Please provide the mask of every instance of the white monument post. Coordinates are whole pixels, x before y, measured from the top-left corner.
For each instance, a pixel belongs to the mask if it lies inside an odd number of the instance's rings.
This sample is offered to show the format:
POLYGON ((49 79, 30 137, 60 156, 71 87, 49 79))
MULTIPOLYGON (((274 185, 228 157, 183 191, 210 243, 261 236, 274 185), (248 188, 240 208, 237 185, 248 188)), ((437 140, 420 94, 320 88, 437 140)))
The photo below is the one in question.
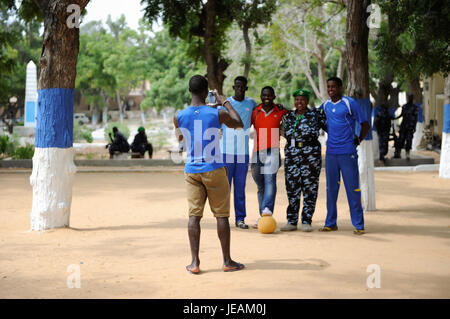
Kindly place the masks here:
POLYGON ((24 127, 36 127, 37 103, 38 98, 37 85, 37 75, 36 66, 32 60, 27 64, 26 79, 25 106, 24 123, 24 127))

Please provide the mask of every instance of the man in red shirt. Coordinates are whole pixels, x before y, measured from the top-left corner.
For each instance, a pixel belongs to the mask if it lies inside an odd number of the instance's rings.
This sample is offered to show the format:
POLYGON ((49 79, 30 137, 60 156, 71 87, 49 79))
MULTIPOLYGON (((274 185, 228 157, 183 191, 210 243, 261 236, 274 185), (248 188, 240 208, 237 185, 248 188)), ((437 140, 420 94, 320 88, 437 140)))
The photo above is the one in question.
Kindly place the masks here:
POLYGON ((262 103, 253 110, 251 123, 255 127, 256 133, 256 139, 254 142, 254 147, 251 166, 253 179, 257 185, 258 191, 259 214, 273 214, 277 188, 276 187, 276 176, 281 163, 280 152, 280 126, 282 121, 283 115, 288 112, 282 105, 278 105, 273 102, 276 98, 274 88, 267 86, 261 90, 261 99, 262 103))

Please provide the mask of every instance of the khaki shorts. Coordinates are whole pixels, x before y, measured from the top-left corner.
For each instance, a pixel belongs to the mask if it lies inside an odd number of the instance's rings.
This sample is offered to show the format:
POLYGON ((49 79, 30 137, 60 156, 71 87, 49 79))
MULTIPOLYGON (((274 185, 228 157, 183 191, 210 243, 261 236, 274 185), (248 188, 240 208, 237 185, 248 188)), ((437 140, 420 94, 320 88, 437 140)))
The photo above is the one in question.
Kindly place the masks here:
POLYGON ((185 173, 185 177, 189 210, 189 216, 193 216, 202 217, 206 200, 208 197, 210 207, 215 217, 229 217, 230 213, 230 188, 228 180, 226 167, 221 167, 221 168, 211 171, 203 173, 185 173))

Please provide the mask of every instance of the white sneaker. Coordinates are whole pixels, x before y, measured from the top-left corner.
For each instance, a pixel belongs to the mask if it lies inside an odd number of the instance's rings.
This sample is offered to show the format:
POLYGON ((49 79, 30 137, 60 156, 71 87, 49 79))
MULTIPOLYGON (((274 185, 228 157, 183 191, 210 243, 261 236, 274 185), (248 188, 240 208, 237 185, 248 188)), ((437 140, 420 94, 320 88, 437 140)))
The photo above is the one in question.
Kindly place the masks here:
POLYGON ((310 232, 312 231, 312 227, 311 224, 302 224, 301 229, 304 232, 310 232))
POLYGON ((272 213, 268 207, 265 207, 263 211, 262 212, 262 216, 272 216, 273 213, 272 213))

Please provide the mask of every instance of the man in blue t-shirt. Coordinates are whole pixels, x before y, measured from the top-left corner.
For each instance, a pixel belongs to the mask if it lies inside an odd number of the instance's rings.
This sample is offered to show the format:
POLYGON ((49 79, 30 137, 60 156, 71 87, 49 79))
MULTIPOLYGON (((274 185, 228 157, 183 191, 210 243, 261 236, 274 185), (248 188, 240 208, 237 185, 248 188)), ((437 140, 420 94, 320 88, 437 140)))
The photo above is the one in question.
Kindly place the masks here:
POLYGON ((235 226, 244 229, 249 229, 244 220, 246 216, 245 193, 246 180, 248 171, 249 159, 249 141, 252 111, 257 105, 253 99, 245 96, 247 89, 247 79, 242 76, 235 77, 233 88, 235 94, 227 99, 239 115, 244 125, 243 129, 234 129, 230 128, 224 124, 222 126, 222 151, 225 164, 227 168, 230 187, 234 184, 234 197, 235 219, 235 226))
POLYGON ((200 235, 200 221, 203 215, 204 208, 207 198, 209 201, 209 205, 217 221, 217 230, 222 248, 223 258, 223 272, 234 271, 243 269, 244 265, 233 261, 230 256, 230 238, 229 213, 230 193, 226 170, 222 160, 219 144, 219 130, 221 125, 225 123, 228 127, 237 128, 242 128, 243 124, 238 114, 224 96, 219 95, 214 91, 218 104, 207 106, 204 101, 208 95, 208 81, 202 75, 194 75, 189 82, 189 90, 192 97, 190 106, 176 113, 173 120, 178 141, 186 140, 187 161, 185 167, 185 179, 188 197, 189 215, 188 233, 192 257, 191 265, 186 266, 186 270, 193 274, 200 273, 199 247, 200 235), (216 109, 218 105, 224 106, 228 112, 216 109))
POLYGON ((328 136, 326 154, 327 201, 327 216, 324 227, 319 231, 334 231, 338 229, 337 224, 337 204, 336 206, 340 183, 340 175, 342 175, 347 195, 350 211, 352 223, 355 228, 354 234, 364 234, 364 224, 363 211, 361 203, 361 193, 359 183, 358 157, 356 148, 366 136, 370 128, 368 121, 365 117, 364 113, 360 111, 357 102, 351 98, 342 95, 342 79, 333 77, 327 80, 327 89, 330 99, 323 103, 320 107, 324 110, 327 120, 328 136), (356 135, 356 124, 361 124, 361 128, 359 136, 356 135))

